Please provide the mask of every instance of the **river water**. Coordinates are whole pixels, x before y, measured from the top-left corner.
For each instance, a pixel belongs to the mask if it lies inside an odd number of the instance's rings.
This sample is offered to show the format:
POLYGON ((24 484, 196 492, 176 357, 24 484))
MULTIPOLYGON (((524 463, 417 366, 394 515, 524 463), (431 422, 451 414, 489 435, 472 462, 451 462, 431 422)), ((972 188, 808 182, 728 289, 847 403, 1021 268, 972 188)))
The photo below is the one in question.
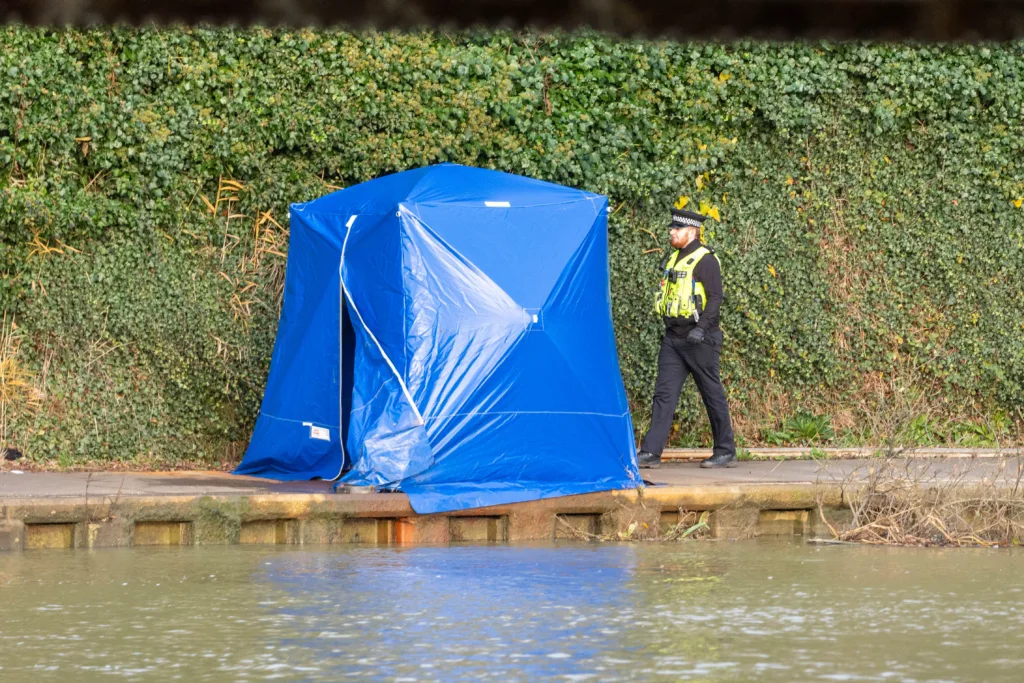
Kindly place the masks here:
POLYGON ((814 546, 788 540, 727 543, 489 546, 434 548, 363 548, 212 547, 86 551, 33 551, 0 555, 0 681, 181 680, 187 681, 496 680, 884 681, 1024 681, 1024 552, 1017 550, 952 550, 814 546))

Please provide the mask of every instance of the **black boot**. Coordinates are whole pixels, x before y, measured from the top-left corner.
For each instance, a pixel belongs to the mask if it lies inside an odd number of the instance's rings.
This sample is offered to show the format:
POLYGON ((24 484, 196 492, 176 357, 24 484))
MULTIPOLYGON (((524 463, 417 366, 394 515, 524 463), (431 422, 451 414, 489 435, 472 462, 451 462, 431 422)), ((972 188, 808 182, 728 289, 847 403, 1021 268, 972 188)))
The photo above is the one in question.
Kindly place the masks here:
POLYGON ((735 453, 720 453, 700 462, 700 468, 730 468, 738 466, 735 453))
POLYGON ((647 468, 654 469, 660 467, 661 463, 661 456, 646 451, 640 450, 637 455, 638 464, 639 468, 647 468))

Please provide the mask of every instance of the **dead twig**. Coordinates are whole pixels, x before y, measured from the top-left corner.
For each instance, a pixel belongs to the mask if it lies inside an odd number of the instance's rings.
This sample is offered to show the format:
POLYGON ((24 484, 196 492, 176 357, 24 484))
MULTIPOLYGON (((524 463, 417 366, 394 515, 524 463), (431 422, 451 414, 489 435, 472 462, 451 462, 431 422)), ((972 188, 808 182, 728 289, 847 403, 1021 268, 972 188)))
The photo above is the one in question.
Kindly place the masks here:
POLYGON ((1024 463, 1019 457, 1015 460, 1004 460, 991 472, 992 462, 972 461, 949 468, 947 462, 941 461, 927 463, 887 459, 869 469, 866 477, 856 470, 846 475, 839 483, 850 514, 850 522, 843 527, 830 521, 819 494, 817 512, 834 540, 874 544, 964 547, 1020 545, 1024 536, 1024 490, 1019 486, 1024 463), (1008 470, 1008 462, 1016 465, 1008 470))

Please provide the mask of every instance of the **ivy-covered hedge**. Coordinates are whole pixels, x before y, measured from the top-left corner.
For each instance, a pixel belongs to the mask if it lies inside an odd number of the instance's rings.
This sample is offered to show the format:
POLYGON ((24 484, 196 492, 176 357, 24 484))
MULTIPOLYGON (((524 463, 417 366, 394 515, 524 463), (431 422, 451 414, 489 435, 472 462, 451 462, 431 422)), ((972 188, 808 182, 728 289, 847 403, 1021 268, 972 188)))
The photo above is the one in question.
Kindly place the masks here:
MULTIPOLYGON (((708 44, 618 40, 596 35, 377 33, 248 29, 55 30, 0 28, 0 299, 6 312, 8 378, 3 388, 5 439, 37 459, 238 458, 258 410, 279 310, 287 239, 287 206, 375 176, 440 161, 487 166, 610 195, 614 307, 623 372, 641 428, 653 380, 659 324, 647 310, 668 208, 682 196, 719 212, 706 237, 722 259, 726 280, 724 373, 739 433, 748 443, 799 439, 799 414, 818 416, 820 438, 853 441, 892 437, 893 414, 916 441, 991 440, 1012 430, 1024 402, 1024 43, 966 46, 769 43, 708 44)), ((706 443, 708 434, 692 387, 681 405, 678 442, 706 443)))

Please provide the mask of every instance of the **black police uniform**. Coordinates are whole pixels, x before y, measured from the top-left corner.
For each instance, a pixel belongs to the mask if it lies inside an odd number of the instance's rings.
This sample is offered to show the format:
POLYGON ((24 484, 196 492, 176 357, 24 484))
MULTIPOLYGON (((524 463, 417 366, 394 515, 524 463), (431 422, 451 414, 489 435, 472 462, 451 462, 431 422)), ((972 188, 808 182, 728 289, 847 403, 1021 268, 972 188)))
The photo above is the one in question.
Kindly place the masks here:
MULTIPOLYGON (((719 322, 723 293, 721 271, 718 260, 709 252, 695 265, 693 278, 704 286, 706 305, 699 313, 697 323, 691 318, 664 318, 666 329, 661 343, 650 427, 641 444, 641 458, 644 452, 660 456, 667 442, 682 387, 687 377, 692 375, 706 409, 710 421, 714 442, 712 458, 701 464, 708 465, 731 464, 735 457, 735 443, 724 389, 719 374, 720 355, 723 337, 719 322), (687 337, 696 326, 704 330, 704 340, 698 343, 688 342, 687 337)), ((702 246, 699 240, 695 240, 680 251, 680 259, 702 246)))

